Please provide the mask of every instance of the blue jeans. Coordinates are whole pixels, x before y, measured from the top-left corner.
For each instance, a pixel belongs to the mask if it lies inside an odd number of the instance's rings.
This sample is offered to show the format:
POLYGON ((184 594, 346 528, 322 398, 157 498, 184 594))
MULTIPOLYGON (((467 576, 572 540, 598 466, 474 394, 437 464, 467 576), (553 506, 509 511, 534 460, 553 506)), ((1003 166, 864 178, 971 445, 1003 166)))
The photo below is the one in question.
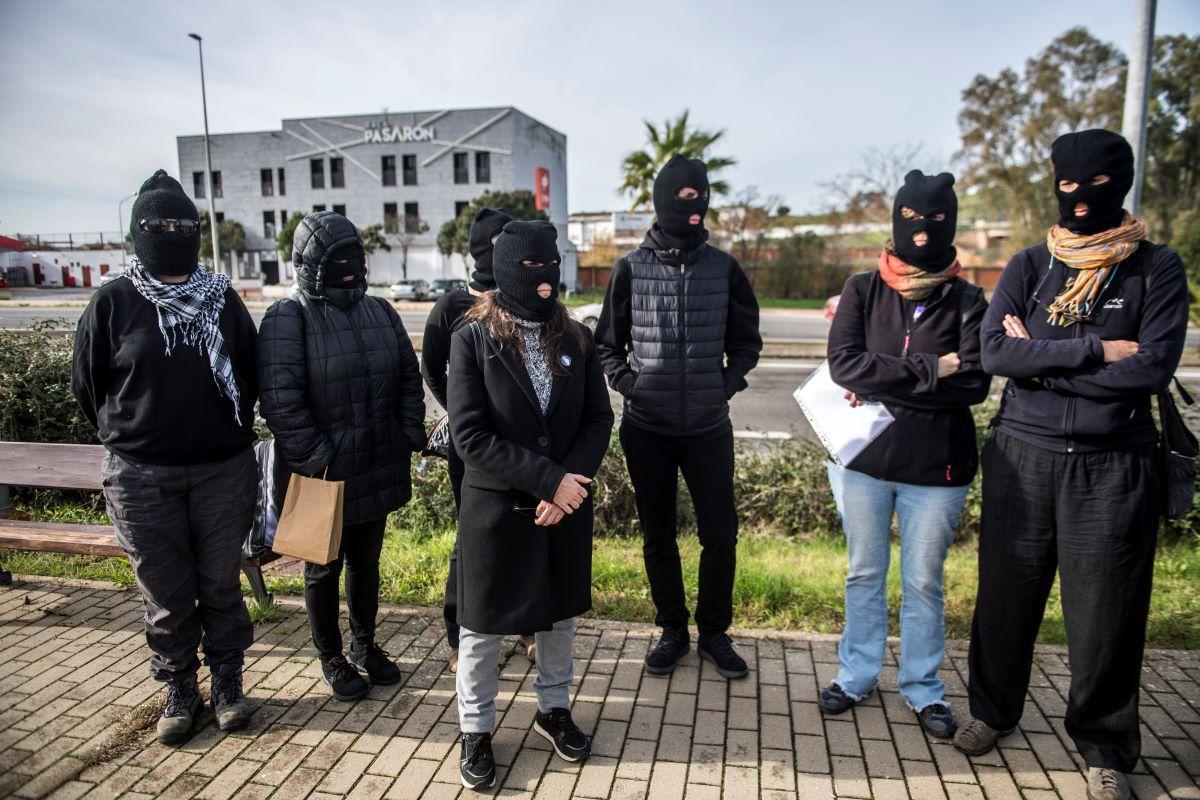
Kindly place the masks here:
POLYGON ((916 712, 935 702, 944 702, 944 685, 938 675, 945 644, 943 577, 943 565, 970 487, 930 487, 884 481, 829 463, 828 475, 848 544, 849 570, 846 582, 846 621, 839 645, 839 671, 834 681, 851 699, 862 699, 874 689, 883 663, 888 629, 887 580, 890 558, 890 531, 894 511, 899 519, 902 590, 900 618, 901 650, 898 688, 907 705, 916 712))

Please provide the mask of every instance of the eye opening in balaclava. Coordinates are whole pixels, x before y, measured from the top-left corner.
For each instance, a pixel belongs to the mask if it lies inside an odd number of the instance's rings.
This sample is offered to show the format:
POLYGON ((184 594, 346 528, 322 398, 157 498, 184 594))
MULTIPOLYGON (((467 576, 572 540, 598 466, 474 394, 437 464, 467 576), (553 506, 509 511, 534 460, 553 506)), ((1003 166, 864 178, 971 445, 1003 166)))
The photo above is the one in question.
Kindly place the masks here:
POLYGON ((897 256, 904 262, 929 272, 939 272, 950 266, 956 259, 956 250, 953 245, 957 219, 957 197, 953 187, 955 180, 951 173, 927 175, 920 170, 912 170, 905 177, 905 183, 897 192, 893 207, 893 236, 892 245, 897 256), (918 234, 923 234, 924 245, 917 245, 918 234), (904 214, 906 209, 913 213, 904 214))
POLYGON ((1119 226, 1125 217, 1123 203, 1134 179, 1134 159, 1131 147, 1121 135, 1103 128, 1067 133, 1055 140, 1051 148, 1054 188, 1059 208, 1059 225, 1074 233, 1088 235, 1119 226), (1071 192, 1065 192, 1059 185, 1063 180, 1078 184, 1071 192), (1095 184, 1090 182, 1099 175, 1109 176, 1106 182, 1095 184), (1087 208, 1081 215, 1076 213, 1076 206, 1082 202, 1087 208))
POLYGON ((160 169, 143 183, 132 206, 129 233, 138 262, 152 274, 177 277, 189 275, 197 269, 201 238, 199 231, 199 214, 194 203, 186 194, 179 182, 160 169), (190 234, 163 229, 155 232, 159 225, 148 223, 161 220, 187 220, 196 222, 197 230, 190 234))
POLYGON ((544 322, 552 316, 558 300, 560 276, 560 254, 557 247, 557 228, 547 221, 511 221, 505 224, 493 250, 493 268, 498 289, 496 302, 521 319, 544 322), (543 296, 539 289, 547 284, 551 290, 543 296))
POLYGON ((690 159, 677 154, 668 161, 655 177, 652 196, 658 226, 669 235, 691 243, 703 237, 704 223, 708 211, 710 188, 707 166, 701 159, 690 159), (698 194, 694 197, 686 200, 678 195, 684 188, 693 188, 698 194), (699 215, 698 223, 691 223, 691 217, 699 215))

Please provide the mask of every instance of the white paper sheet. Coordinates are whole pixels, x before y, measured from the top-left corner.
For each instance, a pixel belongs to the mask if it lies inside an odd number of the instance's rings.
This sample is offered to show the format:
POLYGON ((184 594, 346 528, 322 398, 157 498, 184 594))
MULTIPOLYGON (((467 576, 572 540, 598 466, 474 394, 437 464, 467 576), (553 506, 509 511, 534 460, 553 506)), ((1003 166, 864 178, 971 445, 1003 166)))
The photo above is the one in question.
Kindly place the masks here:
POLYGON ((826 360, 797 389, 793 395, 814 431, 838 465, 847 466, 895 420, 891 413, 882 403, 868 403, 852 408, 845 398, 846 390, 834 383, 826 360))

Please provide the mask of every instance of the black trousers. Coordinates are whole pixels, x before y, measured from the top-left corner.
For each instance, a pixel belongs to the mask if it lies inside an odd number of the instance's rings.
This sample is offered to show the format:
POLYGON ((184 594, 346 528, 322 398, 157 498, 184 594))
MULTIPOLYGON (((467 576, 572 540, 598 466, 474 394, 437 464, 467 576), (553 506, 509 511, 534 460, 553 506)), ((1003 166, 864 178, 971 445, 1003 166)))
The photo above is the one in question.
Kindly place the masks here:
MULTIPOLYGON (((449 647, 458 648, 460 626, 457 622, 457 571, 458 545, 456 540, 450 557, 444 598, 443 615, 449 647)), ((449 452, 448 469, 457 512, 461 505, 461 490, 465 466, 451 445, 449 452)))
POLYGON ((1154 445, 1091 453, 1055 453, 996 431, 983 448, 982 524, 979 549, 979 584, 969 651, 969 692, 971 715, 998 730, 1015 728, 1021 716, 1030 677, 1034 644, 1057 569, 1072 673, 1064 726, 1089 766, 1132 771, 1140 752, 1138 697, 1158 525, 1160 480, 1154 445))
POLYGON ((699 569, 699 594, 695 617, 701 635, 724 633, 732 623, 732 594, 735 572, 738 525, 733 488, 734 457, 732 428, 723 431, 710 440, 695 441, 660 435, 623 423, 619 432, 634 490, 643 538, 643 555, 659 627, 684 627, 689 623, 677 537, 677 509, 678 475, 681 471, 695 507, 698 535, 702 550, 699 569))
POLYGON ((352 642, 356 649, 373 644, 379 601, 379 563, 386 523, 384 519, 343 526, 341 549, 337 559, 325 565, 305 564, 305 600, 315 647, 322 661, 343 653, 343 641, 339 624, 339 579, 345 562, 345 586, 352 642))

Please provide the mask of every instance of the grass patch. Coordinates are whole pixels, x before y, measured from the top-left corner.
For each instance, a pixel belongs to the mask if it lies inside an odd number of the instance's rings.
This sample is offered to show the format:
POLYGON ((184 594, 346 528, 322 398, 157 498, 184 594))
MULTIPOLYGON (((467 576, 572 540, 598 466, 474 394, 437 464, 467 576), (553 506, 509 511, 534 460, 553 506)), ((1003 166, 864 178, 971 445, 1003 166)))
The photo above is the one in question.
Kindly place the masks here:
POLYGON ((827 298, 779 298, 761 297, 759 301, 760 308, 775 309, 794 309, 819 310, 824 309, 827 298))
MULTIPOLYGON (((837 634, 842 626, 844 612, 843 589, 847 566, 844 542, 836 536, 819 536, 801 540, 749 532, 739 541, 737 574, 734 591, 735 619, 738 625, 837 634)), ((1200 541, 1186 538, 1160 542, 1148 630, 1148 647, 1200 649, 1200 541)), ((454 536, 452 529, 420 533, 391 527, 381 556, 381 596, 386 602, 439 607, 443 597, 446 567, 454 536)), ((637 537, 597 537, 593 553, 593 616, 624 621, 653 622, 654 614, 637 537)), ((128 564, 122 559, 0 551, 0 563, 17 574, 108 580, 131 586, 134 578, 128 564)), ((976 589, 976 544, 971 539, 952 547, 945 567, 946 623, 948 637, 968 639, 976 589)), ((683 533, 679 541, 690 608, 695 606, 699 549, 694 533, 683 533)), ((1065 643, 1061 603, 1056 586, 1051 595, 1039 639, 1045 643, 1065 643)), ((899 549, 894 543, 888 587, 891 633, 897 636, 900 601, 899 549)), ((304 581, 300 575, 268 576, 268 587, 276 594, 302 595, 304 581)), ((274 620, 278 611, 251 603, 255 622, 274 620)))

